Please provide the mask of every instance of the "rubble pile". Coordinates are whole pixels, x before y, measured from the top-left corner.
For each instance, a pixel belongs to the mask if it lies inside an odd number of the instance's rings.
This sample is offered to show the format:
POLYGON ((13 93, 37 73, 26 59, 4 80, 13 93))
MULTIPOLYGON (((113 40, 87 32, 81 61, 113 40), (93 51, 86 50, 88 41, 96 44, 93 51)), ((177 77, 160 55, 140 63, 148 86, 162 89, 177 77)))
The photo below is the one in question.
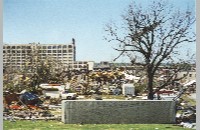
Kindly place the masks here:
POLYGON ((59 120, 61 119, 61 115, 57 114, 57 115, 52 114, 53 110, 55 114, 55 111, 59 111, 57 112, 58 114, 61 110, 61 108, 57 108, 52 110, 48 108, 48 110, 46 107, 42 109, 38 107, 32 106, 32 109, 30 106, 27 110, 27 108, 19 107, 16 109, 10 109, 6 111, 5 110, 3 114, 4 120, 11 120, 15 119, 20 120, 59 120))
POLYGON ((189 128, 194 129, 196 128, 196 106, 192 106, 186 102, 185 101, 181 101, 183 102, 178 103, 177 110, 176 119, 176 123, 185 128, 189 128))
MULTIPOLYGON (((61 101, 64 100, 60 97, 58 98, 54 98, 50 96, 45 95, 41 95, 39 96, 30 92, 24 91, 18 94, 14 93, 4 92, 4 108, 3 119, 11 121, 20 120, 61 120, 61 101)), ((161 89, 155 96, 155 100, 171 100, 176 101, 177 106, 176 107, 176 125, 178 125, 182 127, 187 128, 195 129, 196 127, 196 106, 191 104, 181 98, 182 95, 187 93, 186 89, 183 89, 178 92, 173 90, 161 89)), ((105 99, 99 95, 105 95, 96 93, 101 91, 99 90, 111 90, 109 89, 113 87, 108 85, 108 87, 103 87, 99 89, 95 89, 94 93, 82 96, 78 95, 76 99, 89 99, 102 100, 105 99)), ((146 93, 144 93, 140 96, 134 96, 136 97, 126 95, 126 100, 138 100, 136 99, 144 100, 148 99, 146 93)), ((64 90, 62 93, 66 97, 65 100, 74 100, 71 98, 67 98, 64 90)), ((191 98, 192 96, 187 95, 187 97, 191 98)), ((119 95, 114 93, 113 93, 111 95, 119 95)), ((116 85, 114 88, 117 89, 116 85)), ((110 95, 108 92, 107 94, 110 95)))
MULTIPOLYGON (((30 93, 29 93, 25 96, 27 97, 23 99, 24 94, 19 95, 14 99, 18 99, 16 100, 10 101, 8 102, 5 97, 4 100, 4 109, 3 116, 4 120, 14 121, 15 120, 61 120, 61 116, 60 114, 61 110, 61 106, 53 107, 58 101, 53 99, 44 99, 42 100, 38 97, 37 96, 30 93), (53 112, 54 114, 51 113, 53 112), (52 107, 49 107, 50 106, 52 107), (56 113, 58 114, 55 114, 56 113)), ((11 95, 6 95, 9 96, 11 95)))

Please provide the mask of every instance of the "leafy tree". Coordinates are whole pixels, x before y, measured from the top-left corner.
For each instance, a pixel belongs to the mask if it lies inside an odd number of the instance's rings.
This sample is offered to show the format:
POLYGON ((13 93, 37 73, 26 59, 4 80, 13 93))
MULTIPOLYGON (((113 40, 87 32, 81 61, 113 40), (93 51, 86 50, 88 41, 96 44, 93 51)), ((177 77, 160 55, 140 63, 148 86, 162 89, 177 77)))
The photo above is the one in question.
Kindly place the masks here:
POLYGON ((137 83, 135 85, 135 95, 139 95, 141 93, 145 91, 146 85, 144 82, 143 84, 139 83, 141 84, 137 83))
POLYGON ((109 34, 104 38, 109 42, 113 42, 119 45, 114 49, 120 52, 119 56, 115 60, 121 56, 126 55, 131 58, 132 64, 142 65, 146 72, 147 79, 148 99, 152 99, 155 92, 161 89, 170 84, 175 80, 177 81, 176 73, 181 69, 187 66, 177 66, 163 84, 160 85, 155 91, 153 90, 154 84, 153 85, 155 75, 157 71, 162 63, 174 63, 174 60, 177 60, 177 57, 180 53, 180 47, 191 43, 195 42, 195 34, 192 32, 195 24, 195 19, 194 12, 190 11, 189 9, 185 11, 177 10, 172 6, 165 1, 153 1, 152 4, 145 8, 134 3, 130 4, 126 12, 122 17, 123 23, 119 27, 114 23, 110 23, 107 25, 105 30, 109 34))
POLYGON ((44 83, 64 83, 68 82, 65 80, 70 79, 71 74, 70 76, 71 71, 65 66, 61 63, 50 56, 43 59, 41 53, 38 52, 41 51, 40 46, 37 46, 37 43, 36 45, 37 47, 32 48, 32 50, 24 57, 26 61, 22 65, 21 69, 15 68, 12 65, 12 55, 10 55, 9 59, 6 61, 10 61, 4 66, 4 91, 7 90, 11 90, 17 92, 19 92, 25 89, 27 89, 34 92, 39 84, 44 83))
POLYGON ((19 71, 12 66, 13 59, 12 58, 13 54, 9 54, 8 53, 4 54, 5 56, 6 58, 7 56, 7 61, 8 62, 4 63, 3 68, 3 91, 7 91, 7 90, 11 92, 15 91, 16 87, 15 80, 16 82, 16 76, 18 75, 19 71))
POLYGON ((22 74, 30 79, 29 81, 29 85, 28 85, 31 89, 31 90, 35 91, 36 87, 40 85, 42 83, 62 83, 60 84, 66 83, 65 77, 66 79, 66 77, 70 78, 68 76, 70 72, 71 71, 67 70, 65 66, 61 63, 55 60, 48 57, 45 59, 41 60, 37 62, 29 62, 29 65, 24 68, 22 72, 22 74))

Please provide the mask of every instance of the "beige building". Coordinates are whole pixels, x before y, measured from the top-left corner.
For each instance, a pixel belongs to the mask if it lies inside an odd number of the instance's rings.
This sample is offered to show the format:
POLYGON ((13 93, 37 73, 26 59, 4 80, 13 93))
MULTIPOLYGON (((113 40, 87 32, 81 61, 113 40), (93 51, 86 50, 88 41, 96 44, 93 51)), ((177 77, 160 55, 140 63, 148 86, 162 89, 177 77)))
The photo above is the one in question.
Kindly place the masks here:
POLYGON ((186 71, 182 71, 178 72, 177 77, 177 78, 186 77, 181 81, 185 82, 192 81, 192 80, 196 80, 196 71, 194 70, 192 70, 188 72, 186 71))
POLYGON ((76 61, 76 50, 75 41, 76 40, 72 39, 72 43, 66 44, 42 44, 38 43, 20 44, 4 44, 3 47, 3 67, 8 66, 20 69, 27 65, 27 62, 35 62, 47 59, 52 59, 58 63, 62 64, 63 65, 67 68, 72 69, 87 69, 88 67, 88 62, 86 61, 76 61), (33 56, 36 55, 38 56, 33 56))

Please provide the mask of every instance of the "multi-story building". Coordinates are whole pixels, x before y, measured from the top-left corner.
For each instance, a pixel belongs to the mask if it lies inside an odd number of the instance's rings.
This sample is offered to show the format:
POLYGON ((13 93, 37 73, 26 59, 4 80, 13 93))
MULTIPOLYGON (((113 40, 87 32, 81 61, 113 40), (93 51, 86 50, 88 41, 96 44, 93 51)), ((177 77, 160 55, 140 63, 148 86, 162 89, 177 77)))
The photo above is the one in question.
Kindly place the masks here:
POLYGON ((3 63, 4 67, 6 66, 10 66, 16 68, 22 68, 30 62, 36 62, 47 59, 51 59, 56 62, 61 64, 67 68, 72 69, 87 69, 88 67, 88 62, 76 61, 76 50, 75 41, 76 40, 72 39, 72 43, 68 44, 42 44, 38 43, 20 44, 4 44, 3 47, 3 63))

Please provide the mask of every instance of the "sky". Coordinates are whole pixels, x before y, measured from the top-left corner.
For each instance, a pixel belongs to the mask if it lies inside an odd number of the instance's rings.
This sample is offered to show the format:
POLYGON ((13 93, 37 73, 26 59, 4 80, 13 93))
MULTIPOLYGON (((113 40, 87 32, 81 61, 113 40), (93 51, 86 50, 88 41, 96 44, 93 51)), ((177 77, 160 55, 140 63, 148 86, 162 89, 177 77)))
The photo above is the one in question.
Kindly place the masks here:
MULTIPOLYGON (((78 61, 93 61, 97 62, 104 61, 112 61, 118 55, 117 51, 113 50, 113 45, 104 40, 103 36, 107 33, 104 31, 105 25, 111 21, 121 21, 121 16, 126 8, 133 0, 4 0, 3 7, 3 42, 6 43, 16 44, 38 42, 42 44, 52 44, 50 43, 66 44, 71 43, 73 37, 76 40, 77 58, 78 61)), ((195 7, 195 0, 170 0, 177 8, 184 9, 188 6, 195 7)), ((139 1, 142 5, 146 5, 150 0, 135 0, 138 4, 139 1)), ((118 58, 117 62, 130 62, 126 57, 123 57, 119 59, 118 58)), ((194 52, 196 44, 189 47, 191 47, 194 52)))

